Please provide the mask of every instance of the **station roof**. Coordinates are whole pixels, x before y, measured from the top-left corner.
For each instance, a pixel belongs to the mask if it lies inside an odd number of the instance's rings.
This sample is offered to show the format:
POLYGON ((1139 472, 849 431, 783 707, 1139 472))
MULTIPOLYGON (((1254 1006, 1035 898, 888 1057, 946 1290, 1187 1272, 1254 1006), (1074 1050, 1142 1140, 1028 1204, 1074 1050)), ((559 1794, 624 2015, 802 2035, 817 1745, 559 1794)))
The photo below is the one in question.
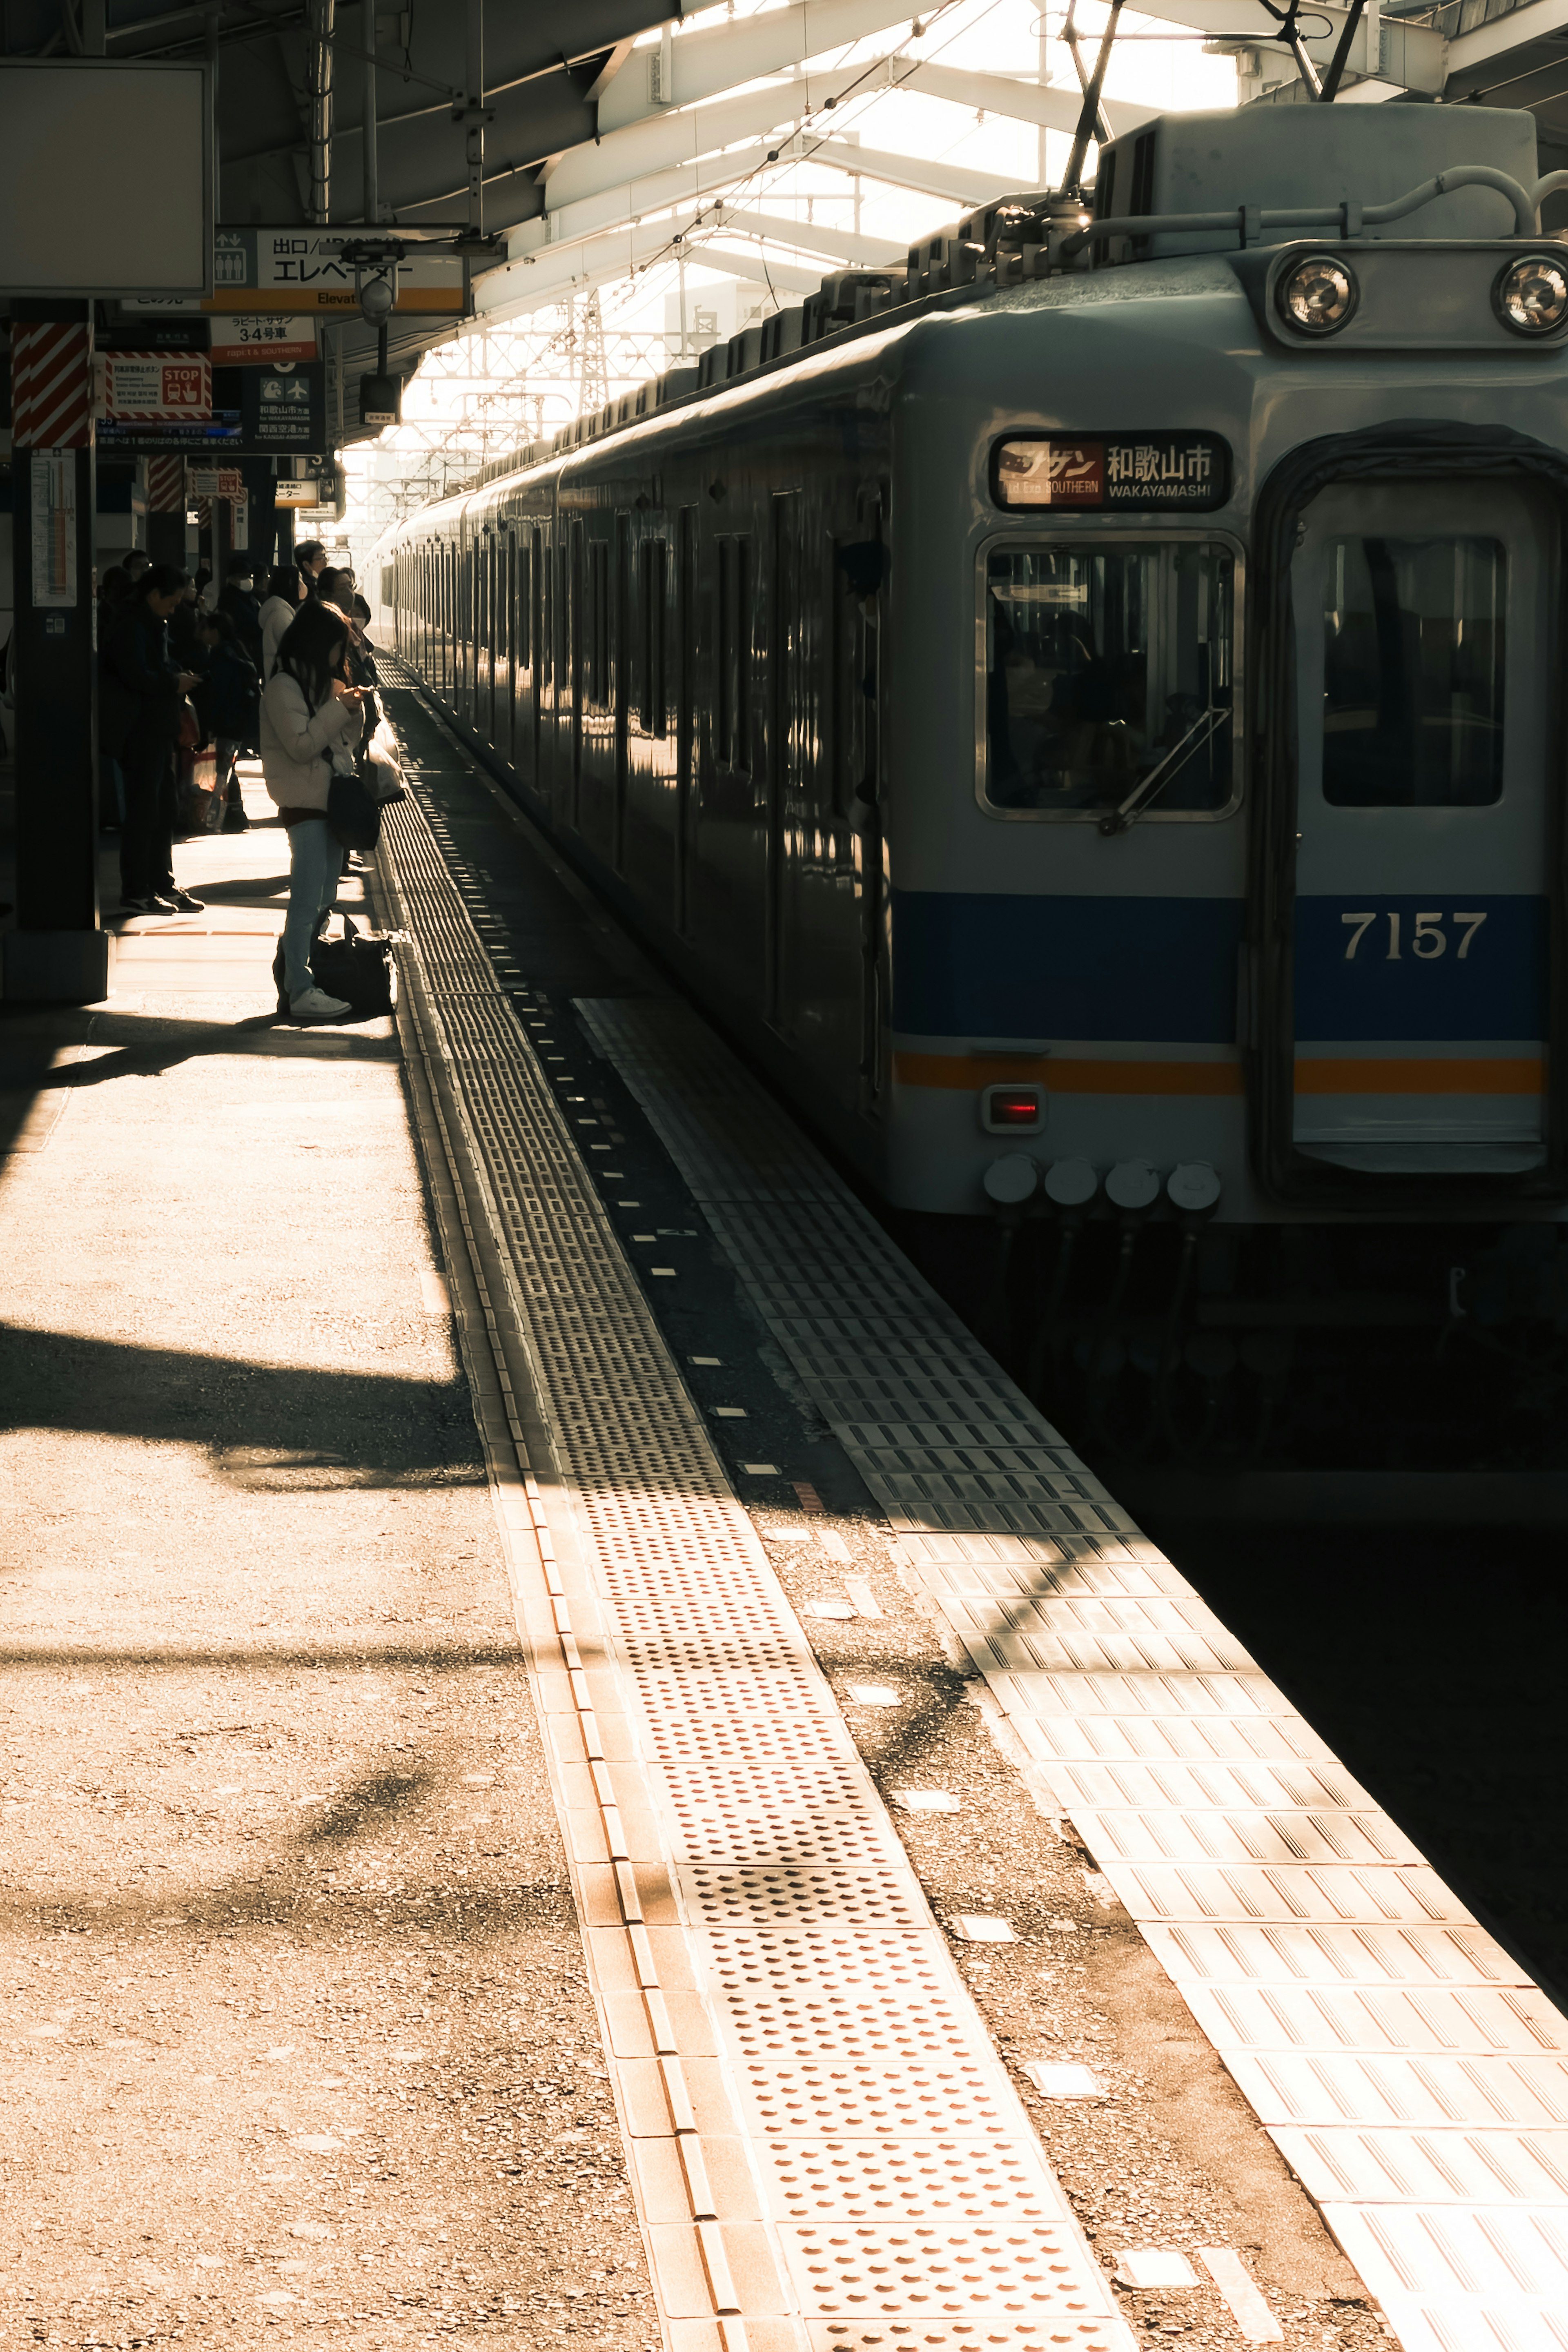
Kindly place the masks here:
MULTIPOLYGON (((918 55, 908 0, 798 0, 731 17, 710 6, 687 23, 663 0, 5 0, 4 44, 15 57, 104 50, 114 58, 216 56, 220 223, 287 226, 312 221, 312 162, 321 158, 311 67, 325 37, 331 51, 331 227, 363 223, 365 59, 375 57, 380 225, 389 229, 463 230, 468 214, 464 104, 475 11, 482 9, 485 140, 483 226, 509 248, 475 262, 477 309, 497 321, 625 275, 644 245, 680 226, 668 210, 737 186, 810 125, 813 156, 951 200, 955 213, 1009 191, 985 173, 907 156, 835 149, 830 112, 845 95, 874 86, 910 89, 967 107, 1070 133, 1080 106, 1077 88, 952 68, 918 55)), ((1546 146, 1568 145, 1568 82, 1561 64, 1568 0, 1384 0, 1383 69, 1406 75, 1363 92, 1534 109, 1546 146), (1390 25, 1409 28, 1391 46, 1390 25)), ((874 241, 819 224, 813 233, 752 208, 739 231, 767 255, 773 281, 795 292, 834 268, 879 266, 891 258, 874 241)), ((1279 28, 1260 0, 1142 0, 1142 12, 1232 44, 1270 41, 1279 28)), ((374 362, 374 333, 354 316, 341 338, 347 438, 360 434, 352 387, 374 362)), ((399 373, 453 330, 452 321, 394 317, 388 359, 399 373)), ((1313 0, 1312 19, 1336 35, 1347 0, 1313 0)), ((1110 129, 1124 131, 1154 110, 1108 104, 1110 129)), ((929 29, 950 1, 934 0, 923 21, 929 29)))

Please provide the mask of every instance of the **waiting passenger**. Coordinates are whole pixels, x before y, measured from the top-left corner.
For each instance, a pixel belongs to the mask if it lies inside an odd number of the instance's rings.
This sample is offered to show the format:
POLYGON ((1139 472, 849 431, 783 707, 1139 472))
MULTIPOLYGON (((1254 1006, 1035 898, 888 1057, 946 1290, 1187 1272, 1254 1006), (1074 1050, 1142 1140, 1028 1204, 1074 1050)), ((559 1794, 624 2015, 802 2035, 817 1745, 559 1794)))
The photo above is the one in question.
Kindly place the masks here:
POLYGON ((312 600, 301 608, 279 645, 276 667, 264 692, 260 731, 264 779, 290 839, 290 897, 284 931, 284 992, 291 1017, 303 1024, 341 1020, 352 1007, 315 986, 308 958, 321 921, 335 902, 343 854, 326 820, 333 771, 352 772, 363 722, 363 696, 345 680, 348 627, 341 614, 312 600))
POLYGON ((260 671, 263 688, 271 678, 281 637, 293 621, 307 594, 306 580, 297 565, 291 562, 276 567, 270 574, 268 597, 260 609, 262 648, 260 671))
POLYGON ((175 885, 173 868, 173 838, 176 814, 175 756, 187 695, 197 682, 195 673, 183 669, 167 645, 167 625, 189 585, 185 575, 171 566, 153 566, 144 573, 138 591, 110 626, 100 655, 110 740, 118 742, 124 788, 124 813, 121 846, 122 904, 128 913, 165 915, 201 911, 204 903, 175 885))
POLYGON ((218 610, 205 616, 199 634, 206 655, 207 669, 194 696, 205 731, 215 741, 216 758, 216 788, 225 809, 222 830, 232 833, 248 829, 236 762, 240 751, 254 751, 258 745, 259 720, 259 683, 256 667, 249 657, 235 623, 226 613, 218 610))
POLYGON ((294 562, 304 576, 307 594, 314 595, 319 593, 320 579, 328 563, 327 551, 323 543, 317 541, 307 541, 299 544, 294 551, 294 562))
POLYGON ((237 553, 228 561, 225 584, 217 602, 216 611, 226 614, 234 624, 247 656, 259 673, 262 660, 260 603, 255 593, 255 573, 250 558, 237 553))

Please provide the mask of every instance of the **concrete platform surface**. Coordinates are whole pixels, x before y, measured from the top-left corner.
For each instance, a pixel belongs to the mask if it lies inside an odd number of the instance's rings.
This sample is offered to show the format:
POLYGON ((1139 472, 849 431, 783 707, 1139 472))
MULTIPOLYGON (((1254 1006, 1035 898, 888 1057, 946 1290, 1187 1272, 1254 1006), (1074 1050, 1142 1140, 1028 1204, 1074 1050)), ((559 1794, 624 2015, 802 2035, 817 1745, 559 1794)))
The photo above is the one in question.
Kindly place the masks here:
POLYGON ((293 2339, 346 2347, 402 2343, 471 2324, 502 2346, 588 2339, 632 2352, 658 2338, 539 1738, 409 1128, 392 1024, 303 1033, 275 1022, 268 969, 287 890, 287 844, 252 779, 253 831, 179 848, 180 879, 209 898, 205 917, 124 926, 115 998, 81 1013, 0 1013, 0 1245, 4 1666, 0 1916, 0 2344, 112 2345, 293 2339))

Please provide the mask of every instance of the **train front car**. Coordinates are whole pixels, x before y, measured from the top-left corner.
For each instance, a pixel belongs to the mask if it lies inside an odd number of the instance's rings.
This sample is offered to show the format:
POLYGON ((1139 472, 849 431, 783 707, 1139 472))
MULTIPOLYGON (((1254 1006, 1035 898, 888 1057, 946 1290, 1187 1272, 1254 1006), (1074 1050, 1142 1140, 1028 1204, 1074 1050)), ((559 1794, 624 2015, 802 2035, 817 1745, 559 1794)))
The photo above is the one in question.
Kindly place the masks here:
POLYGON ((1538 232, 1534 119, 1478 109, 1300 106, 1163 119, 1107 150, 1084 273, 1002 293, 912 339, 895 435, 892 668, 888 719, 893 852, 894 1200, 951 1215, 987 1194, 1005 1233, 1010 1349, 1037 1392, 1109 1445, 1183 1456, 1258 1450, 1404 1462, 1535 1448, 1563 1379, 1564 1124, 1552 1048, 1562 922, 1562 541, 1568 465, 1568 250, 1538 232), (974 649, 962 692, 951 647, 974 649))

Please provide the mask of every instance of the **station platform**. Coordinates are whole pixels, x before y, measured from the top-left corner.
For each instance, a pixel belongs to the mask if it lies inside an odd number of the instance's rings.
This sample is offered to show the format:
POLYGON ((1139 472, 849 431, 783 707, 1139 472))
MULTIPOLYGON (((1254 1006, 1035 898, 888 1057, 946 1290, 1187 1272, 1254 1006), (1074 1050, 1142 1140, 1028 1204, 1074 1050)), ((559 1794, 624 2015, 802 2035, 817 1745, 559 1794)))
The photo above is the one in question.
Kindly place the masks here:
POLYGON ((147 2343, 264 2328, 334 2344, 580 2340, 697 2352, 1194 2346, 1531 2352, 1568 2342, 1568 2025, 895 1248, 803 1133, 611 921, 406 681, 388 693, 412 784, 366 878, 374 916, 407 935, 396 1023, 304 1033, 275 1022, 268 968, 286 886, 286 845, 269 824, 180 853, 209 915, 130 939, 107 1006, 7 1023, 14 1141, 0 1197, 10 1296, 7 1922, 13 1997, 10 2243, 0 2246, 0 2309, 18 2342, 147 2343))

